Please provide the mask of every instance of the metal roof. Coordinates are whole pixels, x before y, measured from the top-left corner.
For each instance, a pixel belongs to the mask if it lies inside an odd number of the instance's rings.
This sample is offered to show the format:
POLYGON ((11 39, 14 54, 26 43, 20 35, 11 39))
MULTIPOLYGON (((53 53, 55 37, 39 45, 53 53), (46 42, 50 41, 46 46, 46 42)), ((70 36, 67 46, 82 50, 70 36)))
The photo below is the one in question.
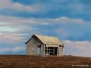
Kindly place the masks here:
POLYGON ((47 36, 34 34, 33 35, 32 37, 35 36, 41 41, 45 44, 49 44, 56 45, 63 45, 62 41, 61 41, 56 37, 47 36))

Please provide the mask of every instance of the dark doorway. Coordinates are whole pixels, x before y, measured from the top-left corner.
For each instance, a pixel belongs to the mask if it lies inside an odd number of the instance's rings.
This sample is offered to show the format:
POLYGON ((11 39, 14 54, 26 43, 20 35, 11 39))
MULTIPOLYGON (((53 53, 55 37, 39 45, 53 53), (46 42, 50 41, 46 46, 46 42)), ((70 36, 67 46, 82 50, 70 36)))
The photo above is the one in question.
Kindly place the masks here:
POLYGON ((57 55, 57 49, 59 48, 55 47, 46 47, 45 52, 47 53, 45 54, 52 55, 57 55))
POLYGON ((55 51, 54 54, 57 55, 57 49, 59 48, 55 47, 55 51))
POLYGON ((50 52, 49 54, 52 55, 54 55, 54 47, 51 47, 49 48, 50 52))

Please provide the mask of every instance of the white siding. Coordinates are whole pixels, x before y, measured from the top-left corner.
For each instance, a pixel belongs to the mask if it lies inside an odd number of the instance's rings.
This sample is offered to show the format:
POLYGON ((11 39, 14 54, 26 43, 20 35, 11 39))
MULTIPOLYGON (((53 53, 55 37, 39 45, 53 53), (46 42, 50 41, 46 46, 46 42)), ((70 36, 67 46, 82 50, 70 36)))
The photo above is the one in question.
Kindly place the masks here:
POLYGON ((44 55, 44 46, 39 43, 38 41, 33 38, 27 43, 26 50, 27 53, 25 54, 30 55, 37 55, 38 53, 38 49, 37 45, 41 45, 41 47, 40 52, 41 50, 40 55, 44 55))
POLYGON ((41 45, 41 55, 44 55, 44 45, 41 45))

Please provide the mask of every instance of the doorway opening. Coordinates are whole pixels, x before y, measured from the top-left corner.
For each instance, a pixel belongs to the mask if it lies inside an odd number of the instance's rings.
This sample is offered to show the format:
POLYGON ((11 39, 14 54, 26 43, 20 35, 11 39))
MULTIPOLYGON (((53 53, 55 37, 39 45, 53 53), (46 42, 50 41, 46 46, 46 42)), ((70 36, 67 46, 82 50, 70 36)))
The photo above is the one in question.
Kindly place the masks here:
POLYGON ((41 45, 38 45, 37 48, 37 55, 40 55, 41 53, 41 45))
POLYGON ((57 55, 57 53, 58 47, 46 47, 45 50, 46 55, 57 55))

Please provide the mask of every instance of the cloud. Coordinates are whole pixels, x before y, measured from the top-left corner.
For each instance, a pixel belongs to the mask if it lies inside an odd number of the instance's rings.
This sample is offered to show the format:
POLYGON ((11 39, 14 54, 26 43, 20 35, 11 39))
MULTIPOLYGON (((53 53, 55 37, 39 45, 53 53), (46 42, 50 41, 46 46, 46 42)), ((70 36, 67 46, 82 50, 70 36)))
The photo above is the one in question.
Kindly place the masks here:
POLYGON ((0 7, 1 11, 3 9, 10 9, 19 11, 23 11, 34 12, 36 9, 32 6, 23 5, 19 3, 10 2, 12 1, 10 0, 0 0, 0 7))
MULTIPOLYGON (((85 3, 85 0, 81 1, 83 0, 78 0, 74 1, 70 0, 71 1, 63 0, 49 0, 51 1, 47 0, 43 0, 43 1, 41 0, 37 1, 33 0, 35 1, 31 0, 26 0, 28 1, 24 0, 23 1, 21 0, 6 0, 8 1, 4 0, 0 0, 0 15, 4 15, 15 16, 27 18, 33 18, 31 17, 38 18, 59 18, 61 16, 66 16, 70 18, 81 18, 85 20, 90 20, 91 12, 90 14, 91 9, 90 11, 90 6, 86 4, 85 6, 83 2, 84 1, 85 3)), ((89 0, 86 2, 90 2, 89 0)))
MULTIPOLYGON (((14 16, 3 16, 3 15, 0 15, 0 22, 1 24, 0 25, 7 25, 8 26, 8 25, 12 25, 13 26, 19 25, 20 26, 21 24, 25 24, 24 27, 26 24, 41 24, 41 23, 45 23, 45 22, 47 19, 37 19, 37 18, 21 18, 21 17, 14 17, 14 16)), ((47 23, 47 22, 46 23, 47 23)))
POLYGON ((0 54, 3 54, 7 52, 11 52, 15 53, 18 52, 26 50, 25 49, 25 47, 15 47, 13 48, 0 48, 0 54))
POLYGON ((23 43, 25 41, 26 37, 22 36, 19 36, 6 33, 7 34, 1 34, 0 36, 1 40, 0 38, 0 43, 6 43, 13 44, 18 43, 22 41, 23 43))
POLYGON ((57 21, 57 22, 66 23, 77 23, 82 24, 86 22, 82 19, 74 19, 66 17, 61 17, 59 18, 53 19, 57 21))
POLYGON ((73 1, 71 0, 70 1, 64 0, 59 0, 61 1, 57 0, 49 0, 51 1, 47 0, 43 0, 42 2, 42 0, 36 1, 30 0, 24 1, 26 0, 21 1, 23 0, 6 0, 8 1, 1 0, 0 3, 0 15, 4 15, 15 16, 27 18, 33 18, 31 17, 36 18, 59 18, 61 16, 66 16, 70 18, 81 18, 85 20, 90 20, 90 18, 91 14, 89 8, 91 8, 87 5, 84 5, 82 1, 80 0, 73 1))
MULTIPOLYGON (((91 56, 89 55, 85 52, 86 50, 89 51, 91 51, 87 48, 89 47, 90 49, 90 39, 88 43, 88 41, 88 37, 84 36, 86 35, 85 33, 90 31, 90 28, 89 30, 91 22, 90 21, 86 21, 82 19, 78 19, 80 18, 76 19, 67 17, 62 16, 64 17, 54 18, 56 19, 44 18, 38 18, 40 19, 34 18, 24 18, 9 16, 0 16, 0 26, 4 26, 2 27, 0 27, 2 29, 6 29, 3 31, 4 30, 0 31, 0 43, 15 44, 15 43, 19 44, 20 42, 24 43, 30 38, 32 34, 39 34, 53 36, 51 35, 59 37, 62 40, 71 40, 67 37, 77 38, 78 37, 78 39, 74 41, 75 40, 67 41, 62 41, 65 43, 66 47, 65 50, 66 48, 66 54, 80 55, 83 56, 91 56), (81 38, 81 36, 85 39, 87 40, 87 42, 86 42, 82 39, 83 40, 79 39, 80 36, 81 38), (16 28, 20 30, 15 30, 13 29, 17 29, 16 28), (10 28, 13 30, 12 32, 10 29, 10 28), (8 31, 8 28, 9 28, 10 31, 8 31), (87 46, 87 47, 85 46, 86 44, 87 46), (7 28, 5 28, 6 26, 7 28), (83 35, 84 33, 85 35, 83 35), (82 41, 84 42, 81 42, 82 41), (82 53, 83 52, 85 53, 82 53)), ((91 33, 87 33, 89 34, 91 33)))
POLYGON ((14 28, 8 27, 0 27, 0 32, 3 31, 14 32, 20 30, 18 28, 14 28))
POLYGON ((26 5, 31 5, 39 3, 47 3, 52 1, 56 1, 54 0, 49 0, 51 1, 47 0, 40 0, 36 1, 32 0, 26 0, 28 1, 24 0, 25 1, 17 0, 11 0, 12 2, 16 2, 26 5))
MULTIPOLYGON (((32 25, 37 23, 38 22, 34 20, 36 19, 29 18, 28 19, 26 18, 22 18, 10 16, 0 16, 0 34, 1 40, 0 38, 0 43, 11 43, 12 44, 21 42, 25 43, 27 40, 26 39, 29 35, 30 37, 30 34, 36 33, 39 31, 36 31, 37 27, 33 27, 32 25)), ((39 21, 38 23, 40 24, 39 21)))
POLYGON ((65 45, 65 54, 69 54, 77 56, 84 56, 91 57, 90 53, 91 51, 91 42, 89 41, 75 41, 65 40, 63 41, 65 45))
POLYGON ((54 18, 56 19, 44 18, 37 18, 39 19, 35 18, 25 18, 10 16, 4 16, 0 15, 0 24, 1 28, 0 26, 1 31, 0 29, 1 34, 6 34, 4 35, 9 34, 10 34, 11 37, 12 33, 15 34, 14 37, 17 37, 17 34, 20 35, 18 34, 22 35, 26 34, 28 35, 22 37, 26 37, 26 38, 31 35, 35 33, 48 35, 50 34, 54 34, 52 35, 57 34, 54 36, 57 36, 61 38, 62 39, 76 40, 80 40, 78 41, 82 40, 82 42, 85 38, 85 40, 89 40, 90 42, 89 37, 83 37, 86 36, 86 33, 89 32, 90 35, 90 32, 89 31, 91 31, 89 28, 90 28, 91 22, 91 21, 86 21, 82 19, 77 18, 77 19, 66 17, 62 16, 64 17, 54 18))
POLYGON ((10 43, 10 47, 15 45, 16 47, 16 49, 12 49, 18 51, 19 48, 17 48, 18 46, 24 43, 30 38, 32 34, 40 34, 52 36, 56 36, 60 38, 62 40, 64 40, 64 43, 67 44, 66 47, 66 53, 69 54, 79 55, 90 56, 88 53, 90 52, 90 44, 91 38, 90 40, 91 35, 91 31, 90 27, 91 23, 91 19, 90 0, 55 0, 37 0, 39 1, 31 0, 0 0, 0 48, 2 44, 6 49, 5 53, 10 51, 10 53, 13 52, 9 47, 5 47, 7 46, 3 44, 5 44, 9 45, 10 43), (72 48, 69 48, 70 47, 72 48), (68 49, 70 50, 67 50, 68 49))
POLYGON ((91 38, 91 28, 90 30, 91 21, 86 21, 82 19, 76 19, 65 17, 61 17, 56 19, 55 20, 54 18, 53 23, 56 24, 55 32, 57 36, 58 36, 62 39, 65 40, 68 39, 66 40, 77 41, 91 41, 90 36, 91 38), (58 25, 57 26, 57 24, 58 24, 58 25))
POLYGON ((22 18, 10 16, 4 16, 0 15, 0 32, 18 32, 25 29, 31 29, 29 30, 36 29, 31 27, 33 26, 29 26, 26 24, 36 24, 38 22, 36 22, 31 18, 22 18), (27 28, 27 26, 28 26, 28 27, 27 28))

